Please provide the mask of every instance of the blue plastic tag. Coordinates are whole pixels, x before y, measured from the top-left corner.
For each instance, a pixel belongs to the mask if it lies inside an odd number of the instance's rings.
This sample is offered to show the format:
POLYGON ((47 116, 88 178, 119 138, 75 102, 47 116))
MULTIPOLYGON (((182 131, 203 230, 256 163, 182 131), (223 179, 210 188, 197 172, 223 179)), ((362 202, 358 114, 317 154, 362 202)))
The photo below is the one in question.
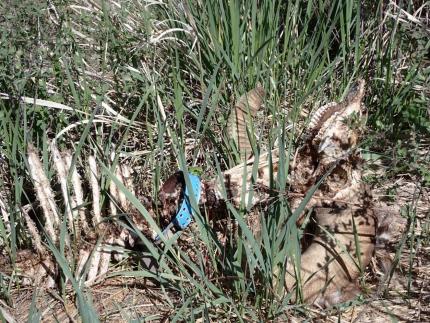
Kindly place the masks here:
MULTIPOLYGON (((174 218, 173 223, 181 229, 185 229, 192 221, 192 210, 190 198, 190 192, 187 185, 185 191, 185 195, 183 201, 176 217, 174 218)), ((201 184, 200 179, 197 175, 189 174, 189 178, 191 183, 193 193, 196 201, 198 202, 200 198, 201 190, 201 184)))
MULTIPOLYGON (((163 231, 163 235, 167 236, 169 230, 171 230, 172 224, 178 227, 182 230, 186 228, 190 224, 192 220, 192 208, 190 198, 190 191, 186 185, 185 191, 184 198, 180 207, 177 214, 173 220, 163 231)), ((189 174, 189 179, 192 187, 192 191, 197 202, 200 200, 201 190, 201 182, 199 176, 193 174, 189 174)), ((160 238, 158 235, 155 239, 156 242, 158 242, 160 238)))

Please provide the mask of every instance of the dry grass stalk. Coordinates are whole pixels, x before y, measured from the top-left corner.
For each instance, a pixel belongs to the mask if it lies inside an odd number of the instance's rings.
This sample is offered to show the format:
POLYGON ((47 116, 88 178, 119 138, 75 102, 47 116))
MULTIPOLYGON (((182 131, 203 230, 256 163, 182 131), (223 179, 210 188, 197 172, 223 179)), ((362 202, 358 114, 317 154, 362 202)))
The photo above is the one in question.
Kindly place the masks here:
MULTIPOLYGON (((113 180, 110 180, 109 190, 110 196, 109 207, 110 205, 110 212, 111 216, 113 216, 117 215, 118 212, 117 211, 116 201, 118 201, 118 189, 113 180)), ((111 161, 113 162, 115 159, 115 154, 113 151, 111 154, 111 161)), ((112 167, 111 167, 112 173, 116 173, 115 169, 112 169, 112 167)))
MULTIPOLYGON (((129 166, 124 164, 125 165, 121 165, 121 167, 122 177, 124 181, 123 182, 125 186, 130 192, 133 195, 135 195, 135 190, 132 176, 131 175, 130 167, 129 166)), ((124 207, 127 211, 130 206, 129 200, 128 202, 127 200, 127 205, 124 207)))
MULTIPOLYGON (((165 125, 167 134, 169 139, 169 143, 173 148, 173 142, 171 133, 168 120, 167 119, 165 109, 161 99, 159 95, 157 93, 157 104, 161 119, 165 125)), ((178 165, 179 167, 179 164, 178 165)))

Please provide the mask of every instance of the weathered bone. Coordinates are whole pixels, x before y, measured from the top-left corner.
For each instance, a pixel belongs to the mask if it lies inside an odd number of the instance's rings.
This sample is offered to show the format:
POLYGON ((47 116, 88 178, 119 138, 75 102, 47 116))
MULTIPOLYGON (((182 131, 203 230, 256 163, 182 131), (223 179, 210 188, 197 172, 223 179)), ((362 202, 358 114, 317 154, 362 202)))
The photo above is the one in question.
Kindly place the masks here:
POLYGON ((58 228, 59 222, 59 217, 57 212, 56 205, 54 198, 54 194, 52 190, 48 179, 43 169, 42 163, 40 161, 37 151, 33 145, 30 142, 27 147, 29 170, 35 186, 37 196, 39 200, 40 205, 43 210, 44 215, 45 219, 45 229, 48 235, 53 242, 57 242, 57 236, 56 231, 54 227, 58 228))
POLYGON ((60 183, 62 193, 66 210, 65 211, 68 221, 68 226, 70 231, 73 232, 74 217, 72 211, 76 206, 74 199, 70 198, 70 194, 68 188, 67 181, 68 175, 67 177, 68 170, 64 160, 61 154, 56 145, 56 141, 53 141, 50 146, 51 147, 52 157, 54 162, 54 166, 58 175, 58 180, 60 183))
POLYGON ((314 132, 319 130, 323 124, 334 112, 339 111, 340 107, 336 102, 331 102, 319 108, 313 115, 309 123, 307 131, 309 133, 314 133, 314 132))
POLYGON ((73 189, 74 194, 73 196, 75 204, 78 208, 79 220, 83 231, 87 233, 90 232, 89 225, 86 218, 86 212, 83 206, 84 202, 84 198, 81 178, 77 171, 76 165, 72 165, 72 154, 68 151, 64 152, 64 157, 68 169, 71 174, 71 181, 73 189))
POLYGON ((37 229, 37 227, 33 220, 30 217, 28 213, 28 209, 31 207, 24 206, 21 210, 27 226, 29 232, 32 239, 33 245, 35 249, 40 255, 45 254, 46 254, 46 249, 42 244, 42 240, 40 235, 37 229))
MULTIPOLYGON (((74 207, 83 204, 84 200, 81 180, 75 168, 72 170, 71 179, 74 194, 69 201, 69 190, 67 186, 68 171, 71 167, 72 156, 69 152, 59 152, 54 143, 51 147, 58 179, 60 183, 69 224, 69 232, 75 235, 76 248, 79 252, 76 260, 77 266, 75 274, 77 278, 81 277, 85 265, 89 267, 88 274, 84 279, 86 286, 94 283, 98 277, 102 277, 107 273, 112 254, 110 248, 113 243, 125 247, 125 241, 132 241, 128 233, 114 224, 102 223, 100 204, 100 192, 97 176, 97 169, 94 156, 90 156, 88 160, 90 170, 90 181, 94 200, 93 209, 95 216, 94 227, 90 228, 83 207, 80 216, 70 219, 72 215, 68 206, 74 207), (81 245, 80 233, 82 229, 88 244, 81 245), (98 235, 102 235, 100 243, 91 255, 92 248, 95 248, 98 235)), ((36 285, 48 288, 55 287, 55 282, 58 277, 58 267, 53 257, 43 245, 41 236, 25 207, 22 211, 29 232, 33 239, 34 247, 38 253, 36 257, 31 250, 19 250, 15 265, 19 275, 25 276, 21 282, 25 285, 36 285)), ((45 221, 45 229, 52 242, 56 244, 60 221, 57 211, 57 206, 50 183, 44 172, 36 148, 30 143, 28 149, 28 155, 30 174, 34 182, 35 191, 40 203, 45 221)), ((130 185, 130 170, 126 167, 120 167, 116 174, 120 180, 126 181, 125 185, 130 185)), ((8 271, 13 270, 9 259, 0 254, 0 266, 8 271)), ((66 236, 66 258, 70 260, 73 256, 67 233, 66 236)), ((120 201, 121 206, 127 211, 128 203, 124 198, 118 199, 118 195, 115 191, 113 198, 120 201)))
POLYGON ((100 199, 100 187, 98 181, 98 170, 95 156, 92 155, 88 157, 89 173, 89 177, 92 195, 93 215, 93 224, 95 228, 102 220, 101 216, 100 199))

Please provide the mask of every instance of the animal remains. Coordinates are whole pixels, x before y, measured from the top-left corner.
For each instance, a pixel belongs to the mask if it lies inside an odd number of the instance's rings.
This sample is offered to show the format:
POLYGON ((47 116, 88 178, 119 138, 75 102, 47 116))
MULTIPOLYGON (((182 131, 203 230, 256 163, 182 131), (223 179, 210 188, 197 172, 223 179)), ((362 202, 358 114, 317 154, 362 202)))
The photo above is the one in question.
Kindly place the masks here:
MULTIPOLYGON (((369 193, 362 181, 361 161, 357 148, 361 130, 359 121, 363 111, 362 101, 365 93, 365 83, 361 79, 342 102, 328 104, 318 109, 311 118, 304 138, 291 160, 288 180, 289 192, 288 199, 293 212, 302 204, 307 192, 315 190, 304 210, 294 221, 294 225, 301 226, 307 214, 311 213, 310 221, 316 228, 311 241, 298 259, 291 255, 283 265, 274 269, 274 275, 278 277, 283 274, 285 291, 293 293, 293 301, 301 299, 308 303, 326 306, 352 299, 359 291, 358 278, 369 263, 373 255, 377 225, 372 209, 369 193)), ((117 257, 110 247, 114 245, 134 245, 137 238, 123 228, 104 218, 100 206, 99 168, 95 154, 87 159, 90 188, 92 193, 92 221, 88 221, 89 210, 78 206, 84 204, 82 180, 73 163, 73 154, 69 151, 60 152, 53 141, 50 148, 61 193, 68 233, 65 242, 65 257, 69 259, 77 257, 78 261, 74 275, 80 278, 85 271, 85 282, 90 285, 107 273, 111 256, 117 257), (76 248, 71 239, 78 243, 76 248), (71 177, 70 185, 66 180, 71 177)), ((202 181, 197 201, 201 207, 218 208, 228 202, 239 208, 243 201, 250 201, 250 207, 266 202, 269 196, 271 178, 277 179, 280 157, 277 149, 252 157, 252 146, 249 140, 249 122, 263 102, 264 89, 258 88, 241 97, 229 122, 229 132, 236 142, 243 163, 224 172, 221 178, 202 181)), ((60 270, 55 259, 42 242, 44 240, 57 247, 63 221, 49 181, 43 169, 38 152, 34 146, 29 143, 27 153, 30 173, 43 219, 37 224, 29 215, 30 209, 21 209, 29 233, 33 238, 33 250, 19 250, 14 266, 28 283, 47 287, 54 287, 60 270)), ((112 200, 109 207, 109 216, 117 216, 119 207, 130 214, 133 221, 145 236, 155 238, 156 234, 149 228, 155 226, 155 222, 144 220, 133 208, 117 185, 124 185, 134 195, 134 189, 129 168, 125 165, 118 165, 113 157, 109 170, 117 180, 112 180, 109 189, 112 200)), ((167 219, 174 215, 184 195, 185 182, 183 173, 176 173, 166 181, 159 194, 163 205, 162 212, 167 219)), ((0 267, 13 269, 8 258, 0 255, 0 267)), ((156 217, 155 211, 148 208, 152 216, 156 217)), ((2 208, 2 216, 6 218, 6 211, 2 208)))

